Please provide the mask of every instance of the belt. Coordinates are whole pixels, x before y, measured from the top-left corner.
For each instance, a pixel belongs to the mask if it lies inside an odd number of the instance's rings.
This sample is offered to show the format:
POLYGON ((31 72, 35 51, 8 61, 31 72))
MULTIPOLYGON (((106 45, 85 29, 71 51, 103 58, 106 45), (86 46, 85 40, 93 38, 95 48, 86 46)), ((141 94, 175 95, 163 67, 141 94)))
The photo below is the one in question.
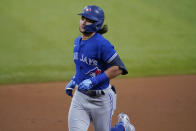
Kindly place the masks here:
POLYGON ((88 91, 82 90, 78 88, 78 92, 79 91, 84 94, 91 97, 97 97, 103 95, 105 95, 105 92, 102 90, 86 90, 88 91))
MULTIPOLYGON (((99 96, 105 95, 105 93, 104 90, 87 90, 86 92, 85 90, 82 90, 78 88, 78 91, 88 96, 90 96, 90 97, 99 97, 99 96)), ((116 90, 115 87, 113 85, 110 85, 108 88, 111 88, 113 92, 116 94, 116 90)), ((107 88, 106 89, 107 89, 107 88)))

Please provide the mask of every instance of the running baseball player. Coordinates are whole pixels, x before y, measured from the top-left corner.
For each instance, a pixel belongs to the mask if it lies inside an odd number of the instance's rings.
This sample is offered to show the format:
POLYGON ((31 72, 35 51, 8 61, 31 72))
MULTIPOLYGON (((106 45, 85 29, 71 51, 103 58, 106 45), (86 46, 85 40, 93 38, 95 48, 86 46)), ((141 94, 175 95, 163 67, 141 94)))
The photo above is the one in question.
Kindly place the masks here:
POLYGON ((114 86, 110 85, 110 80, 121 74, 125 76, 128 72, 125 66, 111 43, 105 38, 101 35, 107 32, 107 25, 102 26, 104 22, 104 14, 103 10, 99 7, 94 5, 89 5, 84 8, 82 13, 78 14, 81 16, 79 30, 82 35, 76 38, 74 43, 73 54, 73 59, 76 66, 76 72, 71 81, 66 85, 65 90, 66 94, 72 97, 72 91, 76 86, 76 90, 73 96, 70 108, 68 117, 68 121, 69 131, 87 131, 89 127, 90 122, 92 122, 94 127, 95 131, 135 131, 134 127, 130 123, 129 117, 123 113, 119 114, 119 118, 118 122, 115 127, 111 128, 111 124, 112 116, 116 107, 116 92, 114 86))

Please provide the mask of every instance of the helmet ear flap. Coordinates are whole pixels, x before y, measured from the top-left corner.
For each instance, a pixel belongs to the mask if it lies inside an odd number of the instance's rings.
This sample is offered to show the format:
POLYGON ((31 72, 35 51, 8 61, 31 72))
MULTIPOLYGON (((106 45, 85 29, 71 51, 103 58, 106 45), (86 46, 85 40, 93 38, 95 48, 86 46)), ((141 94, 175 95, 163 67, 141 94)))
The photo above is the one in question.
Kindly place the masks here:
POLYGON ((100 30, 102 26, 103 22, 104 21, 96 21, 98 22, 94 22, 94 23, 89 25, 85 25, 85 27, 84 27, 87 32, 96 32, 100 30))
POLYGON ((103 21, 99 21, 97 22, 96 23, 96 27, 97 31, 100 30, 103 24, 103 21))
POLYGON ((94 23, 89 25, 85 25, 84 27, 85 31, 91 33, 91 32, 95 32, 99 29, 98 28, 97 22, 94 23))

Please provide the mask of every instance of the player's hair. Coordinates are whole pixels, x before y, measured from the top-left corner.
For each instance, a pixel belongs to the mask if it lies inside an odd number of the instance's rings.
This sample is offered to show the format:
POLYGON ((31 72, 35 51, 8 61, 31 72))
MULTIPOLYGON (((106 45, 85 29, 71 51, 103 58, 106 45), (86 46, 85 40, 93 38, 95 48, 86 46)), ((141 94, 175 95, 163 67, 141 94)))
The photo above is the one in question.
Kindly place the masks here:
POLYGON ((97 33, 102 34, 106 33, 108 30, 108 26, 107 25, 103 25, 103 27, 98 31, 97 32, 97 33))

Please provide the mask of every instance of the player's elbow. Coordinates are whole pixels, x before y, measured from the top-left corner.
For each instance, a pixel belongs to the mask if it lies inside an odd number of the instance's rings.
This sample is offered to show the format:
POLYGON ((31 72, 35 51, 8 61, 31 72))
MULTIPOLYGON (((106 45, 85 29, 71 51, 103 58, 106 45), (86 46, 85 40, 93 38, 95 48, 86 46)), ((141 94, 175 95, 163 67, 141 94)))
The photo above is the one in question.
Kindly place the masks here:
POLYGON ((121 75, 123 71, 118 67, 120 66, 113 66, 111 67, 107 70, 105 72, 107 75, 109 79, 111 79, 120 75, 120 73, 121 75))

